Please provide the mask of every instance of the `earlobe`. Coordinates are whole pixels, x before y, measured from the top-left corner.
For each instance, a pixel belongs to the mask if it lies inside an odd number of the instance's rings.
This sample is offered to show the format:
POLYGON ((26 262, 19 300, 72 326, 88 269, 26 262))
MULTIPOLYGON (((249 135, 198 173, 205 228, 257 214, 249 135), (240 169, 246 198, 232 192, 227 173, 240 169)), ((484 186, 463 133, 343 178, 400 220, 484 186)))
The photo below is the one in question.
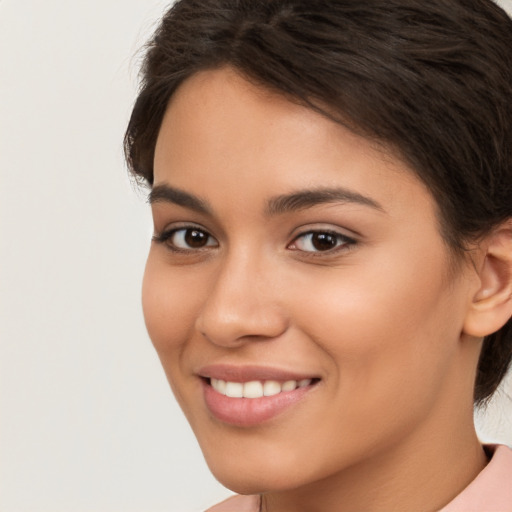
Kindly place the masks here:
POLYGON ((464 324, 464 332, 470 336, 483 337, 498 331, 512 316, 512 219, 510 219, 499 226, 482 241, 481 247, 485 251, 479 269, 480 287, 473 297, 464 324))

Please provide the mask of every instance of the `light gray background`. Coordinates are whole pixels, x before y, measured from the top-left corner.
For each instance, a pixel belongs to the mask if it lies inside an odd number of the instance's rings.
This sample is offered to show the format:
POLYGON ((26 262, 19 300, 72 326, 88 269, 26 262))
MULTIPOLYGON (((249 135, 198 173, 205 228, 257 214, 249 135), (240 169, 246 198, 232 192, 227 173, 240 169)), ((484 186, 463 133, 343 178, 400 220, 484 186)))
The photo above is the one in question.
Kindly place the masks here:
MULTIPOLYGON (((169 2, 160 0, 0 0, 0 469, 0 511, 5 512, 119 512, 198 511, 230 494, 210 477, 194 438, 171 395, 162 370, 145 332, 140 305, 140 282, 151 232, 148 206, 128 181, 122 158, 121 140, 137 88, 137 51, 169 2)), ((512 403, 504 397, 479 422, 483 440, 512 442, 512 403)), ((512 0, 501 2, 512 11, 512 0)))

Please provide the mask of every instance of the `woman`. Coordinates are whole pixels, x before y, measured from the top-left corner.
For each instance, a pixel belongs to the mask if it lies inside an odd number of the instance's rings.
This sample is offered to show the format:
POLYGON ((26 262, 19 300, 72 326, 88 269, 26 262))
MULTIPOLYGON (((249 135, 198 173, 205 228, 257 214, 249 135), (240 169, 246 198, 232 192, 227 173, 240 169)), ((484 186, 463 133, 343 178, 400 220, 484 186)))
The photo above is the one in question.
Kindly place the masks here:
POLYGON ((512 20, 489 0, 264 0, 181 0, 165 16, 147 50, 141 90, 125 137, 130 170, 149 185, 155 232, 144 277, 143 305, 147 328, 173 390, 196 435, 210 469, 219 481, 240 495, 214 507, 212 511, 311 511, 512 510, 512 452, 506 447, 481 447, 473 425, 473 404, 485 402, 499 386, 512 358, 512 20))

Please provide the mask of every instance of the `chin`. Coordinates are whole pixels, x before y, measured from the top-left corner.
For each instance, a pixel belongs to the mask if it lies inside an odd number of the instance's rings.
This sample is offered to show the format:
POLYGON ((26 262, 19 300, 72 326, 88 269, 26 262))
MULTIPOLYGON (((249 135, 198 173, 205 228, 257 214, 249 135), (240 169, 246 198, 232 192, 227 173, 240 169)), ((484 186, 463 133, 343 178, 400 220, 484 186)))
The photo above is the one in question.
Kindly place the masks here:
POLYGON ((270 450, 266 446, 254 447, 254 450, 239 448, 233 446, 224 453, 212 453, 204 452, 206 461, 210 470, 216 479, 224 486, 236 493, 244 495, 252 495, 271 492, 291 490, 316 480, 325 475, 315 475, 314 467, 305 464, 303 460, 299 461, 296 453, 287 453, 283 450, 270 450))
POLYGON ((244 473, 232 471, 225 468, 209 467, 213 475, 223 486, 238 494, 245 495, 255 495, 269 492, 284 491, 298 487, 297 483, 285 478, 280 477, 273 471, 267 471, 263 474, 252 473, 248 467, 244 473))

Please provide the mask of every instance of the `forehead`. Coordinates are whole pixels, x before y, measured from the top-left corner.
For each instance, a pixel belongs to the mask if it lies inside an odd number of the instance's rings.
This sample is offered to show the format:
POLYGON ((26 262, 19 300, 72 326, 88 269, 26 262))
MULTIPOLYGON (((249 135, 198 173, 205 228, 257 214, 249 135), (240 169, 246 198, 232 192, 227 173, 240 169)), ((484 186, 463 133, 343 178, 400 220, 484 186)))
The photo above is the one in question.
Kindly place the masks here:
POLYGON ((432 210, 432 198, 425 186, 420 182, 403 161, 388 151, 307 107, 293 102, 283 96, 251 83, 229 67, 197 73, 182 84, 169 103, 158 137, 155 154, 155 185, 164 182, 213 200, 217 195, 224 196, 226 191, 231 191, 240 199, 239 203, 246 208, 256 196, 267 197, 299 189, 342 186, 367 195, 374 195, 377 203, 407 203, 407 197, 415 197, 418 207, 420 197, 427 210, 432 210))

